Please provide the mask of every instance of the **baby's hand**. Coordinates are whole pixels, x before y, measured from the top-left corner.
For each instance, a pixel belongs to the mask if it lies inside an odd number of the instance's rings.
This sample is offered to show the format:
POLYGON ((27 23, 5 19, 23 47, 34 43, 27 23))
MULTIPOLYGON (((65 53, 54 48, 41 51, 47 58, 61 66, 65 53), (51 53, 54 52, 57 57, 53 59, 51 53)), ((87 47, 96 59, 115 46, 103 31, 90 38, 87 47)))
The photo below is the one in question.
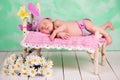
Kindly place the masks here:
POLYGON ((50 40, 53 41, 56 35, 56 34, 55 30, 50 36, 50 40))
POLYGON ((50 40, 53 41, 55 37, 52 35, 50 35, 50 40))
POLYGON ((64 39, 64 40, 69 39, 70 36, 71 35, 65 32, 59 32, 57 35, 57 37, 64 39))

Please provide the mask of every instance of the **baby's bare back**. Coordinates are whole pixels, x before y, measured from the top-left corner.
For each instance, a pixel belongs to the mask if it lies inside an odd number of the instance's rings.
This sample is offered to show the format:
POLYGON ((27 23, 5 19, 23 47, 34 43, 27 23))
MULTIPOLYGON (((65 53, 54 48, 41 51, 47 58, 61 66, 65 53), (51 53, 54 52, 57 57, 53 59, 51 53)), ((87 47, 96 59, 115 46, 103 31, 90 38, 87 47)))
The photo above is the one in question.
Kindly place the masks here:
POLYGON ((64 32, 65 32, 71 35, 72 36, 81 36, 82 34, 82 33, 77 23, 78 22, 72 21, 74 22, 62 21, 57 21, 56 24, 57 27, 56 28, 63 26, 65 27, 64 32))

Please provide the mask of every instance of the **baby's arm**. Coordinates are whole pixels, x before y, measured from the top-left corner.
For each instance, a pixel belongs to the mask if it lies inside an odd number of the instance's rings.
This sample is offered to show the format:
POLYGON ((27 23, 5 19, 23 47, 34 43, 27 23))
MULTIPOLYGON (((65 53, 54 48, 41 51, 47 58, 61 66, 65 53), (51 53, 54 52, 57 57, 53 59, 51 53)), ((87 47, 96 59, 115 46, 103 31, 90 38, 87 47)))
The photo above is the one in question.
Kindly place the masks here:
POLYGON ((55 37, 59 32, 63 32, 66 28, 67 27, 63 25, 61 26, 53 31, 53 32, 50 36, 50 40, 53 41, 55 37))
POLYGON ((68 33, 64 32, 60 32, 57 34, 57 38, 65 39, 65 40, 69 38, 71 35, 68 33))

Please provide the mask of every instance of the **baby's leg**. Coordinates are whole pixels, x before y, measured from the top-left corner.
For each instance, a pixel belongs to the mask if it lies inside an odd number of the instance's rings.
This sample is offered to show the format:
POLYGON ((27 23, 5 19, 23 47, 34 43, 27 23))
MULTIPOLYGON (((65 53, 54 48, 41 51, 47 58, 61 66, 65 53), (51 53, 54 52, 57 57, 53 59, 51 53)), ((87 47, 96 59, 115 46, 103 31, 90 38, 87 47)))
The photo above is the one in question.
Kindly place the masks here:
POLYGON ((111 28, 109 29, 114 30, 114 28, 111 22, 106 22, 102 27, 105 31, 107 28, 111 28))
POLYGON ((95 33, 97 31, 101 32, 99 33, 102 34, 105 38, 106 40, 108 45, 112 43, 112 39, 110 35, 102 28, 95 25, 92 21, 88 20, 84 20, 84 24, 86 25, 87 30, 91 32, 91 33, 95 33))

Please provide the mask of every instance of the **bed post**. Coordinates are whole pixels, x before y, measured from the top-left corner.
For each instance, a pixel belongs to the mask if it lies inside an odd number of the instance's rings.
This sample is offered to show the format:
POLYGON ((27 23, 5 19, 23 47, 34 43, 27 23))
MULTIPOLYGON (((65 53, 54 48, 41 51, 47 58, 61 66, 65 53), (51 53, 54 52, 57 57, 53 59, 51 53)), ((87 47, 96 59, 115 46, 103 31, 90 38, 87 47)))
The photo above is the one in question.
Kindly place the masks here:
MULTIPOLYGON (((38 1, 36 4, 36 7, 39 13, 40 13, 40 3, 38 1)), ((40 48, 41 49, 36 49, 37 55, 40 56, 40 53, 42 49, 40 48)))
MULTIPOLYGON (((100 50, 99 43, 97 47, 97 48, 94 54, 94 73, 97 74, 98 74, 98 62, 99 50, 100 50)), ((95 36, 97 39, 101 38, 102 35, 97 31, 95 32, 95 36)))
POLYGON ((106 62, 106 48, 107 42, 105 41, 106 42, 102 45, 101 54, 102 58, 101 56, 101 64, 104 66, 106 62))
MULTIPOLYGON (((28 19, 24 18, 22 21, 23 31, 23 39, 26 35, 27 31, 26 27, 27 25, 27 21, 26 20, 28 19)), ((27 48, 23 47, 23 53, 22 54, 24 59, 26 57, 27 53, 27 48)), ((25 6, 24 7, 25 9, 25 6)))
POLYGON ((98 60, 99 52, 99 48, 97 48, 94 54, 94 73, 97 74, 98 74, 98 60))

